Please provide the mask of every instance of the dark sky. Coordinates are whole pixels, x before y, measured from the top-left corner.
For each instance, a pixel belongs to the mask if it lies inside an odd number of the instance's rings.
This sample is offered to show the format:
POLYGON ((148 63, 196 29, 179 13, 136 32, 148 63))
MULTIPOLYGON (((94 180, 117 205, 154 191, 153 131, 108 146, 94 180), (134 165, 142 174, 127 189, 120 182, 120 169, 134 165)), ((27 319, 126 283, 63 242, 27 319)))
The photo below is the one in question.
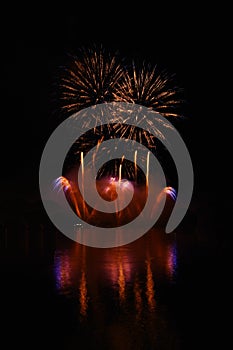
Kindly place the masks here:
POLYGON ((50 133, 49 129, 53 117, 52 113, 51 94, 54 88, 53 84, 56 71, 59 65, 63 63, 67 53, 75 52, 79 47, 102 43, 107 49, 118 50, 125 57, 139 57, 154 64, 158 64, 176 75, 185 92, 185 96, 188 103, 187 120, 180 127, 180 132, 188 146, 193 160, 197 181, 202 187, 208 179, 207 169, 214 158, 212 151, 215 137, 212 125, 212 98, 214 98, 214 84, 212 65, 213 42, 215 38, 208 15, 196 9, 169 10, 157 11, 138 8, 135 13, 129 14, 122 10, 118 14, 114 12, 91 19, 85 11, 66 11, 57 15, 35 13, 31 15, 8 17, 9 21, 8 25, 2 24, 1 63, 1 75, 2 119, 3 123, 2 142, 3 159, 5 164, 4 169, 1 175, 4 179, 11 179, 15 182, 15 170, 17 175, 37 179, 39 161, 43 147, 50 133))

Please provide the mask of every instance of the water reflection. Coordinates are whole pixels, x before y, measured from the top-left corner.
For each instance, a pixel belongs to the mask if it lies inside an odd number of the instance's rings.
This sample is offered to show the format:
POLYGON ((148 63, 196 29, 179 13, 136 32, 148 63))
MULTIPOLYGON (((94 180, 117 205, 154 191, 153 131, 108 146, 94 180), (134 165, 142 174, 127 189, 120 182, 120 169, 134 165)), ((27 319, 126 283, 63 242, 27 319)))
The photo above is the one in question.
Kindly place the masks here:
POLYGON ((50 223, 45 222, 43 226, 33 219, 27 223, 21 222, 3 223, 0 228, 1 294, 3 319, 9 330, 9 336, 12 332, 12 315, 16 320, 18 334, 15 338, 29 344, 30 340, 25 334, 33 334, 35 341, 47 342, 47 336, 51 348, 60 349, 138 349, 180 350, 195 348, 202 344, 202 337, 205 337, 205 348, 216 339, 206 330, 206 323, 216 327, 214 334, 218 334, 220 324, 220 334, 225 335, 223 312, 217 312, 213 305, 220 305, 218 309, 226 309, 230 300, 224 291, 229 279, 227 264, 230 254, 226 257, 215 252, 213 243, 211 250, 206 250, 207 243, 213 232, 205 232, 205 226, 192 231, 186 230, 167 235, 161 231, 153 230, 128 246, 108 249, 89 248, 71 241, 58 232, 50 223), (213 279, 217 276, 217 288, 212 289, 213 279), (41 320, 39 328, 34 326, 37 320, 41 320), (25 315, 23 323, 21 315, 25 315), (221 308, 222 302, 226 308, 221 308), (15 297, 16 289, 18 297, 15 297))
MULTIPOLYGON (((72 335, 73 349, 77 345, 80 339, 85 339, 88 348, 119 349, 145 349, 149 348, 170 349, 164 345, 168 340, 168 335, 173 338, 176 331, 169 307, 173 292, 179 267, 177 242, 175 234, 166 235, 163 231, 152 230, 142 237, 128 245, 112 248, 91 248, 72 241, 61 235, 52 235, 42 225, 35 231, 29 224, 24 230, 23 239, 20 246, 21 252, 28 259, 37 256, 39 260, 43 256, 47 259, 46 251, 49 251, 48 267, 49 272, 52 267, 51 281, 55 287, 55 306, 53 311, 60 315, 60 319, 54 321, 65 327, 68 321, 72 335)), ((2 257, 11 247, 11 241, 9 237, 6 245, 5 231, 2 229, 1 244, 2 257)), ((36 262, 31 269, 41 265, 36 262)), ((66 340, 70 341, 68 334, 66 340)), ((85 235, 84 229, 81 235, 85 235)), ((170 339, 171 344, 174 339, 170 339)))
POLYGON ((81 274, 80 285, 79 289, 80 295, 79 299, 80 303, 80 312, 81 316, 86 316, 87 314, 88 303, 87 302, 87 289, 86 274, 85 270, 82 270, 81 274))
POLYGON ((55 233, 48 231, 47 227, 42 224, 38 224, 23 222, 17 223, 13 222, 9 224, 4 224, 0 225, 0 258, 5 259, 5 262, 10 262, 15 260, 19 263, 28 261, 32 262, 43 262, 47 260, 53 259, 54 247, 54 239, 55 233))
POLYGON ((80 316, 85 317, 87 316, 88 302, 87 272, 86 270, 87 266, 86 255, 86 247, 82 245, 76 244, 70 248, 60 249, 62 248, 56 249, 54 256, 54 264, 55 280, 56 288, 59 294, 67 296, 67 297, 76 299, 79 301, 80 309, 80 316))
POLYGON ((178 266, 177 261, 177 247, 176 240, 173 241, 173 242, 168 245, 167 254, 167 261, 166 266, 167 270, 167 274, 170 280, 171 281, 175 281, 176 277, 177 270, 178 266))
POLYGON ((149 255, 146 260, 146 292, 147 300, 150 311, 153 311, 155 307, 154 289, 153 272, 152 274, 151 263, 151 259, 149 255))
POLYGON ((79 292, 80 311, 80 315, 84 317, 87 315, 88 302, 87 301, 87 289, 86 270, 86 247, 84 246, 82 246, 82 251, 81 270, 81 274, 79 292))
POLYGON ((140 321, 141 317, 143 304, 142 295, 142 289, 140 285, 139 279, 137 273, 135 278, 134 285, 134 293, 135 301, 136 319, 138 321, 140 321))
POLYGON ((69 295, 72 290, 73 286, 71 279, 72 268, 71 267, 71 261, 70 257, 69 252, 66 248, 65 250, 57 250, 55 251, 54 262, 54 266, 56 281, 56 286, 57 290, 63 294, 69 295))
POLYGON ((125 279, 123 266, 122 261, 121 259, 118 265, 118 272, 119 276, 118 279, 119 291, 119 295, 120 301, 122 304, 125 300, 126 295, 125 294, 125 286, 126 284, 125 279))
POLYGON ((128 245, 119 247, 106 249, 90 248, 75 242, 69 243, 69 247, 60 247, 56 249, 54 259, 54 267, 57 292, 61 294, 75 298, 79 302, 80 308, 80 314, 83 318, 87 316, 90 308, 95 307, 96 299, 100 303, 104 303, 103 297, 99 285, 104 286, 108 293, 112 298, 112 302, 123 308, 126 304, 128 310, 134 309, 135 319, 140 319, 145 306, 151 312, 156 312, 155 278, 158 283, 165 279, 169 283, 174 283, 176 278, 177 268, 177 249, 175 236, 167 238, 167 236, 154 231, 144 237, 128 245))

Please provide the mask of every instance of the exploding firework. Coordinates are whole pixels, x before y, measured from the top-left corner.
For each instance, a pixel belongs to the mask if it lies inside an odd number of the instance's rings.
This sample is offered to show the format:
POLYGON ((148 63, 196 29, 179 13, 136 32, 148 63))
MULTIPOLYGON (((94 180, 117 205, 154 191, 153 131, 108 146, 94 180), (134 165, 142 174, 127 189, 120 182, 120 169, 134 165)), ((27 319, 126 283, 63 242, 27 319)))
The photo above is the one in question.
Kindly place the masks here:
POLYGON ((71 56, 71 60, 68 66, 62 67, 62 72, 61 81, 59 85, 61 108, 66 114, 74 113, 84 108, 98 104, 108 102, 123 102, 134 103, 148 107, 167 117, 178 117, 177 107, 184 101, 180 97, 182 89, 175 85, 174 76, 165 71, 160 71, 157 66, 153 67, 149 64, 144 63, 136 65, 135 62, 127 64, 120 57, 118 53, 111 53, 101 48, 80 49, 76 56, 71 56))
POLYGON ((114 95, 116 101, 131 103, 136 103, 136 104, 151 108, 165 117, 178 117, 179 113, 175 109, 183 102, 179 97, 182 90, 174 84, 174 76, 165 71, 160 72, 157 66, 153 67, 149 64, 143 63, 141 67, 137 66, 134 62, 128 66, 126 70, 120 85, 114 95))
MULTIPOLYGON (((162 71, 161 73, 157 66, 153 67, 145 62, 141 66, 134 63, 126 64, 124 60, 120 58, 118 52, 113 54, 103 49, 94 47, 89 49, 81 49, 76 56, 72 56, 69 65, 63 67, 60 88, 60 93, 61 109, 65 116, 79 111, 87 107, 101 103, 112 102, 124 102, 146 106, 166 117, 177 118, 180 114, 178 113, 179 107, 183 101, 180 97, 182 90, 176 86, 174 76, 162 71)), ((71 167, 76 163, 80 161, 81 152, 87 153, 90 149, 108 139, 117 138, 125 138, 136 141, 145 145, 153 151, 159 144, 156 137, 140 127, 140 120, 137 121, 137 127, 127 124, 127 120, 122 120, 116 119, 115 123, 105 125, 97 126, 80 137, 73 146, 67 156, 64 168, 71 167)), ((119 159, 110 163, 99 172, 99 176, 111 175, 116 176, 116 171, 119 167, 121 160, 119 159)), ((136 169, 134 165, 130 162, 124 161, 123 171, 129 179, 133 177, 136 170, 140 175, 140 169, 136 169)), ((83 119, 83 124, 88 125, 90 121, 89 119, 96 116, 89 116, 83 119)), ((160 132, 157 130, 152 130, 155 135, 160 132)), ((154 126, 149 125, 150 129, 154 126)))
POLYGON ((62 107, 61 108, 68 114, 76 112, 84 108, 101 103, 114 101, 116 93, 119 87, 120 83, 119 83, 125 73, 117 54, 118 53, 113 54, 106 52, 102 47, 98 49, 80 49, 80 50, 77 56, 73 56, 69 67, 63 67, 60 87, 62 107))
MULTIPOLYGON (((172 84, 174 76, 164 71, 160 73, 157 66, 153 67, 149 64, 143 63, 141 67, 137 67, 134 62, 126 70, 119 87, 115 94, 115 100, 121 102, 134 103, 148 107, 166 117, 178 117, 179 113, 175 111, 182 101, 179 97, 181 89, 172 84)), ((116 132, 122 135, 126 134, 129 139, 133 139, 147 145, 148 149, 155 147, 155 137, 144 130, 138 127, 120 124, 117 128, 116 132)), ((140 125, 140 120, 137 124, 140 125)), ((155 133, 159 131, 154 130, 155 133)))
POLYGON ((54 180, 53 185, 55 186, 52 188, 58 192, 59 192, 62 190, 63 190, 69 203, 77 215, 81 216, 80 209, 78 203, 76 194, 74 191, 74 186, 66 177, 62 176, 60 176, 60 177, 54 180))
MULTIPOLYGON (((147 197, 146 192, 141 187, 139 188, 135 187, 133 183, 125 179, 121 179, 121 175, 117 178, 111 177, 103 178, 96 183, 97 188, 100 195, 106 202, 106 207, 110 201, 117 200, 118 195, 117 194, 119 190, 125 195, 129 192, 134 192, 132 200, 127 207, 122 210, 118 210, 119 202, 116 201, 116 211, 112 213, 101 212, 94 208, 90 207, 80 193, 79 187, 83 185, 76 182, 63 176, 58 178, 54 182, 54 190, 59 191, 63 190, 71 207, 76 214, 87 222, 95 226, 100 224, 104 227, 113 227, 125 225, 140 214, 145 204, 146 198, 147 197)), ((172 187, 164 187, 159 194, 157 199, 154 205, 149 212, 145 214, 145 220, 157 210, 157 206, 160 201, 162 201, 164 194, 168 200, 168 205, 173 206, 177 196, 177 191, 172 187)), ((71 173, 68 177, 73 178, 77 175, 71 173)), ((94 186, 91 190, 94 191, 94 186)), ((97 207, 98 209, 98 203, 96 203, 97 207)))

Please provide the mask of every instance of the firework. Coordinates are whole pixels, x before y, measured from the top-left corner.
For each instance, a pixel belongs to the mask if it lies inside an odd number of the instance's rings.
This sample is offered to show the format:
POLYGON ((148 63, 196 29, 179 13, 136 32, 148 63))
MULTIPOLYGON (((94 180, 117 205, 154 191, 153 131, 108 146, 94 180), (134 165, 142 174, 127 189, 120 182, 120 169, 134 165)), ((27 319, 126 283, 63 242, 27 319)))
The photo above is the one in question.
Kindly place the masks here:
MULTIPOLYGON (((175 85, 174 76, 164 71, 160 72, 157 66, 153 67, 145 62, 138 66, 133 62, 129 64, 125 64, 125 60, 121 59, 118 53, 111 54, 101 47, 95 48, 81 49, 76 56, 72 56, 69 65, 63 68, 59 91, 60 91, 61 110, 66 116, 93 105, 109 102, 124 102, 146 106, 166 117, 170 117, 175 118, 179 116, 178 110, 180 105, 183 101, 180 97, 182 90, 175 85)), ((154 135, 140 127, 140 119, 137 123, 138 127, 127 124, 127 120, 123 120, 116 119, 115 123, 98 126, 84 134, 78 139, 71 149, 67 156, 64 168, 71 167, 79 161, 82 151, 85 155, 90 149, 108 139, 117 138, 125 138, 136 141, 147 146, 149 149, 154 150, 158 147, 157 136, 160 130, 154 130, 152 125, 148 125, 149 129, 153 131, 154 135)), ((99 171, 98 176, 104 176, 109 175, 116 176, 119 169, 120 159, 108 163, 108 167, 105 167, 99 171)), ((141 171, 130 162, 125 161, 122 167, 122 171, 128 179, 139 178, 136 173, 141 171)), ((83 118, 83 123, 88 126, 91 117, 83 118)))
POLYGON ((157 66, 153 67, 149 64, 143 63, 141 67, 132 62, 127 68, 119 86, 114 95, 116 101, 134 103, 148 107, 167 117, 177 117, 180 115, 175 111, 176 107, 183 101, 179 97, 182 90, 174 84, 174 76, 165 71, 160 72, 157 66))
MULTIPOLYGON (((132 62, 132 64, 128 66, 117 89, 114 93, 115 101, 138 104, 150 108, 166 117, 178 117, 180 113, 176 112, 183 100, 179 98, 182 90, 174 84, 174 75, 169 75, 167 71, 160 72, 157 66, 153 67, 149 64, 143 63, 141 67, 132 62)), ((122 135, 127 135, 128 138, 147 145, 148 148, 155 148, 155 137, 146 131, 134 126, 119 124, 116 128, 116 132, 122 135)), ((153 131, 157 133, 158 129, 153 131)), ((140 125, 140 120, 137 124, 140 125)))
POLYGON ((68 67, 62 67, 62 72, 61 81, 59 89, 60 93, 60 99, 62 103, 61 108, 67 115, 71 113, 77 112, 81 109, 101 103, 117 101, 122 102, 134 103, 148 107, 167 117, 176 117, 180 114, 175 110, 184 101, 179 97, 182 89, 175 85, 174 78, 174 74, 170 74, 164 70, 160 71, 157 65, 153 67, 151 65, 144 62, 140 65, 136 65, 134 61, 128 65, 117 53, 111 53, 105 50, 101 47, 97 48, 95 47, 88 49, 80 49, 77 55, 71 57, 71 61, 68 67))
POLYGON ((66 195, 66 197, 71 206, 77 215, 81 216, 80 210, 76 195, 74 191, 74 187, 72 183, 66 177, 62 176, 61 176, 53 181, 54 187, 52 188, 58 192, 59 192, 63 190, 66 195))
MULTIPOLYGON (((96 185, 101 196, 107 203, 113 200, 116 200, 116 211, 113 213, 104 213, 88 206, 78 190, 79 186, 75 181, 71 181, 64 177, 60 177, 54 181, 54 189, 59 191, 63 190, 73 209, 76 214, 83 219, 93 225, 100 223, 110 227, 125 224, 140 214, 144 206, 147 196, 147 192, 131 183, 133 182, 121 178, 120 174, 118 178, 112 177, 107 177, 97 181, 96 185), (121 204, 117 201, 118 191, 121 191, 122 195, 125 196, 130 193, 134 193, 132 200, 125 209, 121 210, 117 207, 121 204)), ((151 215, 157 210, 158 203, 162 201, 164 196, 166 196, 168 200, 168 204, 167 211, 169 206, 173 206, 177 196, 177 192, 173 187, 169 186, 162 189, 157 198, 154 205, 149 212, 145 214, 145 220, 151 215)), ((70 177, 75 177, 75 174, 69 174, 70 177)), ((94 191, 94 186, 91 190, 94 191)), ((97 207, 98 209, 98 203, 96 203, 97 207)))
POLYGON ((119 61, 117 53, 113 54, 106 52, 102 47, 98 49, 80 49, 80 50, 77 56, 73 56, 69 67, 63 67, 60 87, 62 107, 66 114, 74 113, 86 107, 105 102, 110 102, 114 101, 116 92, 120 83, 119 82, 125 73, 120 61, 119 61))

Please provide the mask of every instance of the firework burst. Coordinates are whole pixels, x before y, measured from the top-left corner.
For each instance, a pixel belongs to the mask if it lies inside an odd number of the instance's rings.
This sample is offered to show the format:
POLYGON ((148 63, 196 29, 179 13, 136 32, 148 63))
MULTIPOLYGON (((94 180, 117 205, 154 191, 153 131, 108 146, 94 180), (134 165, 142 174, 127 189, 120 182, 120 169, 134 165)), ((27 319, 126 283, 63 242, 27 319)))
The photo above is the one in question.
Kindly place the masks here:
POLYGON ((181 89, 174 84, 174 76, 165 71, 160 72, 157 66, 153 67, 149 64, 143 63, 141 67, 138 67, 134 62, 127 67, 117 90, 115 91, 114 96, 116 101, 134 103, 151 108, 165 117, 178 117, 180 113, 176 112, 176 107, 182 103, 182 101, 179 97, 181 89))
POLYGON ((73 113, 90 106, 105 102, 110 102, 114 101, 115 92, 118 86, 120 81, 125 73, 116 53, 113 55, 101 48, 97 49, 81 49, 78 55, 73 57, 69 68, 63 66, 63 72, 60 85, 62 108, 67 113, 73 113))
POLYGON ((80 49, 76 56, 71 56, 71 61, 68 67, 62 67, 61 83, 59 85, 61 108, 66 114, 74 113, 79 111, 84 108, 101 103, 110 102, 123 102, 134 103, 151 108, 166 117, 177 117, 181 114, 176 110, 183 101, 180 97, 182 89, 175 85, 175 76, 165 71, 160 71, 156 64, 155 68, 148 64, 144 63, 136 65, 135 62, 126 65, 117 52, 113 54, 101 48, 80 49))
MULTIPOLYGON (((153 67, 151 65, 144 63, 136 65, 134 61, 126 65, 125 60, 121 59, 118 53, 111 54, 101 47, 96 47, 87 49, 80 49, 76 56, 71 56, 71 60, 69 64, 62 68, 62 74, 59 89, 60 95, 61 111, 67 116, 93 105, 110 102, 124 102, 146 106, 166 117, 175 118, 181 116, 178 111, 180 106, 183 101, 180 97, 183 90, 176 86, 174 76, 164 71, 161 72, 157 66, 153 67)), ((75 163, 80 161, 80 156, 81 152, 86 153, 95 146, 110 138, 125 138, 136 141, 145 145, 153 151, 158 145, 156 135, 159 131, 153 129, 154 135, 140 128, 140 120, 138 120, 138 127, 127 124, 127 121, 116 120, 114 124, 102 125, 91 130, 81 136, 72 147, 66 158, 65 167, 72 167, 75 163)), ((132 178, 135 169, 133 164, 125 161, 124 171, 130 173, 132 178)), ((120 160, 112 161, 110 169, 118 169, 120 160)), ((82 121, 88 126, 90 116, 82 121)), ((116 176, 115 171, 110 171, 111 175, 116 176)), ((104 168, 100 173, 107 175, 104 168)), ((149 130, 154 126, 149 125, 149 130)))

